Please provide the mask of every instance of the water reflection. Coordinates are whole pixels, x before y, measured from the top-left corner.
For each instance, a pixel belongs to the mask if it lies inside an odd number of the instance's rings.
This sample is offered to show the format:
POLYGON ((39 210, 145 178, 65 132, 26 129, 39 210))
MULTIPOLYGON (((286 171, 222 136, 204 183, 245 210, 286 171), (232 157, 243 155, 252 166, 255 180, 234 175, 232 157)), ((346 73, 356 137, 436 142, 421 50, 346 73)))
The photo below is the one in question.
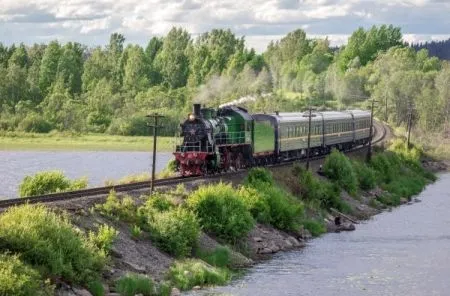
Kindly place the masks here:
MULTIPOLYGON (((61 170, 70 178, 88 177, 90 186, 98 185, 102 185, 105 180, 110 179, 117 179, 130 174, 134 174, 151 171, 151 153, 145 152, 53 152, 46 151, 42 152, 30 151, 22 152, 0 151, 0 197, 16 197, 18 185, 25 176, 33 174, 39 171, 56 169, 61 170)), ((171 157, 171 153, 158 153, 156 170, 157 172, 163 169, 171 157)))

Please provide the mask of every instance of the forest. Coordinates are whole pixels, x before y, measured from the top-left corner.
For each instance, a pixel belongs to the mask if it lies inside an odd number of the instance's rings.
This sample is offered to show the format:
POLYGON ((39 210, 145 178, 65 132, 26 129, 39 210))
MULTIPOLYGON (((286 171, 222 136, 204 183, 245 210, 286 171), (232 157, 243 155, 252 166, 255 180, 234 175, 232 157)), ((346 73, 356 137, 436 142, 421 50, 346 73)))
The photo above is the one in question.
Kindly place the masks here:
POLYGON ((215 29, 194 38, 183 28, 173 28, 166 36, 150 38, 146 47, 127 43, 124 35, 113 33, 106 47, 93 47, 71 42, 64 44, 55 41, 45 44, 0 46, 0 130, 45 133, 53 131, 71 131, 77 133, 104 133, 118 135, 150 135, 145 114, 158 111, 166 116, 162 135, 171 136, 176 134, 180 120, 186 117, 194 101, 214 108, 223 103, 238 100, 252 112, 299 111, 310 105, 323 109, 367 108, 369 99, 376 100, 376 115, 398 126, 406 125, 408 114, 412 112, 413 124, 417 129, 439 131, 448 126, 450 106, 450 64, 430 55, 427 49, 416 50, 403 42, 401 28, 383 24, 367 29, 359 28, 349 37, 347 45, 337 49, 331 48, 328 39, 311 39, 300 29, 289 33, 280 40, 269 44, 261 55, 245 45, 245 38, 234 35, 231 30, 215 29))
POLYGON ((416 51, 418 51, 422 49, 427 49, 429 53, 430 56, 434 56, 440 58, 438 59, 446 60, 450 60, 450 39, 447 40, 439 41, 424 42, 426 43, 413 44, 412 47, 416 49, 416 51))

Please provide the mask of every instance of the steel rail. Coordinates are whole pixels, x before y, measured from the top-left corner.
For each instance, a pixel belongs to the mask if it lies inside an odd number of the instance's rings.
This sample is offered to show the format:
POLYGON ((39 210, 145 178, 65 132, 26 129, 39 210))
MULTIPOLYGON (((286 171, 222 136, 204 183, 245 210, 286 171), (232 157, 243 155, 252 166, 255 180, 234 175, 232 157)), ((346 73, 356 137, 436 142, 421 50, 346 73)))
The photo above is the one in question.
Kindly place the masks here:
MULTIPOLYGON (((29 204, 54 202, 68 200, 85 197, 89 197, 99 195, 107 195, 112 189, 116 192, 126 192, 150 188, 151 184, 151 180, 147 181, 135 182, 132 183, 90 188, 81 190, 53 193, 44 195, 10 199, 0 200, 0 208, 4 208, 29 203, 29 204)), ((246 171, 244 170, 238 170, 215 175, 188 177, 176 177, 161 179, 157 179, 153 182, 156 187, 181 183, 185 183, 197 180, 208 179, 218 179, 227 176, 232 176, 246 171)), ((378 136, 379 132, 375 126, 379 126, 382 130, 380 136, 372 142, 372 146, 382 141, 387 133, 385 125, 377 122, 374 126, 374 137, 378 136)), ((297 159, 280 163, 268 165, 265 167, 279 167, 289 165, 295 162, 304 162, 306 159, 297 159)), ((365 144, 346 151, 346 153, 359 151, 368 147, 365 144)), ((319 155, 310 158, 310 161, 324 158, 328 155, 319 155)))

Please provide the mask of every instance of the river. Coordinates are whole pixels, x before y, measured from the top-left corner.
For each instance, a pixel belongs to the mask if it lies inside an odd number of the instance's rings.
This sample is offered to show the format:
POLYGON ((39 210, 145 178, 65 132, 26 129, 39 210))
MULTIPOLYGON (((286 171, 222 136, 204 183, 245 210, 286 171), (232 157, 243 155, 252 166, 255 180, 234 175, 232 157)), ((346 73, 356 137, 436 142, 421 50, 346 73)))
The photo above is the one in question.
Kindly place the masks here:
POLYGON ((219 287, 194 293, 196 295, 314 295, 323 296, 340 295, 351 296, 370 295, 395 296, 406 295, 413 296, 450 295, 450 173, 440 175, 439 180, 425 189, 418 198, 423 202, 403 206, 376 216, 363 224, 358 225, 355 232, 333 233, 313 240, 302 250, 277 254, 271 259, 253 267, 241 278, 224 287, 219 287))
MULTIPOLYGON (((94 186, 103 185, 105 180, 112 179, 116 180, 127 175, 133 174, 137 174, 151 171, 152 154, 147 152, 88 152, 34 151, 0 151, 0 199, 17 197, 18 187, 23 178, 28 175, 32 175, 39 171, 52 170, 61 170, 68 178, 79 178, 85 176, 89 179, 89 186, 94 186)), ((158 172, 162 170, 172 156, 171 153, 157 153, 156 171, 158 172)))

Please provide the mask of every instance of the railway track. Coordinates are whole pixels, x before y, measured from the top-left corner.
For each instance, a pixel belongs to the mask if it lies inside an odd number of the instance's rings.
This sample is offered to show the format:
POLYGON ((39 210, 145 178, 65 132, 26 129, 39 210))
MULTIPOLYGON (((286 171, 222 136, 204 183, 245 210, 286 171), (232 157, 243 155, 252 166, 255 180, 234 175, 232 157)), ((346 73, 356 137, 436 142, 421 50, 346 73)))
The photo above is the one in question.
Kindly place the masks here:
MULTIPOLYGON (((30 197, 0 200, 0 209, 23 204, 46 203, 99 195, 107 195, 112 190, 119 192, 126 192, 145 189, 151 187, 151 181, 144 181, 127 184, 114 185, 108 186, 91 188, 66 192, 62 192, 30 197)), ((190 177, 177 177, 161 179, 154 180, 154 186, 157 187, 189 182, 197 180, 206 179, 212 180, 243 173, 242 169, 241 171, 229 172, 217 175, 190 177)), ((372 146, 373 146, 383 141, 387 133, 387 128, 385 125, 378 122, 374 122, 374 134, 372 142, 372 146)), ((291 165, 293 161, 269 165, 266 167, 277 167, 291 165)), ((356 152, 367 148, 367 146, 360 146, 346 152, 356 152)), ((321 155, 310 157, 311 161, 326 157, 326 155, 321 155)), ((303 159, 301 160, 294 160, 302 162, 306 160, 303 159)))

